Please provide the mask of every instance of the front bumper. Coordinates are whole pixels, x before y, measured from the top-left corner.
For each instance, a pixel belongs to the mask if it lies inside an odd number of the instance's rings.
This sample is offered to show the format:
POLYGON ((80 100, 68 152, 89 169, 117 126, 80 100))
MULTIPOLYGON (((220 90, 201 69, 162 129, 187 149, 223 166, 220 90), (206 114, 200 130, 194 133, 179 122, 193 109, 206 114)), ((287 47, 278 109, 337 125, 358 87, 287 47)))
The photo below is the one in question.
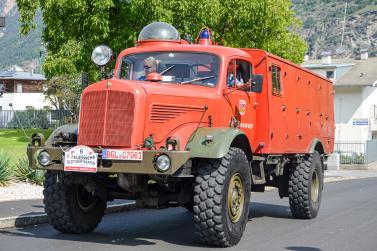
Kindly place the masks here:
MULTIPOLYGON (((173 151, 151 150, 147 150, 143 151, 143 161, 137 161, 111 160, 112 165, 108 167, 104 166, 101 157, 101 149, 97 148, 92 148, 98 155, 98 159, 97 172, 114 173, 124 173, 147 174, 155 174, 174 175, 190 158, 190 151, 173 151), (168 155, 171 161, 171 167, 163 173, 156 170, 154 166, 154 160, 156 155, 161 153, 168 155)), ((63 171, 64 167, 61 160, 64 153, 63 148, 53 147, 36 147, 29 145, 27 148, 27 153, 29 161, 29 165, 34 169, 47 170, 54 170, 63 171), (47 151, 51 157, 52 163, 46 167, 41 167, 37 161, 37 156, 41 150, 47 151)))

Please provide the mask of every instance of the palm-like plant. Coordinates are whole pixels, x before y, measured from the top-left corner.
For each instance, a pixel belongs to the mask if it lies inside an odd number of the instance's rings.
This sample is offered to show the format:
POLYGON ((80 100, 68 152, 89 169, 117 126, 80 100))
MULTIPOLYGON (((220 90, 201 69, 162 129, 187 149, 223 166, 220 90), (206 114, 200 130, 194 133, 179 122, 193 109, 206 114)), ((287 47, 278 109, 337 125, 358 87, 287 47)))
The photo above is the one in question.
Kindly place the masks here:
POLYGON ((4 152, 0 152, 0 186, 4 186, 7 185, 12 178, 13 174, 12 169, 11 169, 9 164, 10 162, 9 156, 5 153, 4 152))
POLYGON ((15 174, 16 179, 20 181, 24 181, 32 183, 38 185, 42 185, 44 180, 44 171, 42 170, 36 170, 29 167, 29 162, 27 156, 23 158, 19 159, 16 165, 15 174))

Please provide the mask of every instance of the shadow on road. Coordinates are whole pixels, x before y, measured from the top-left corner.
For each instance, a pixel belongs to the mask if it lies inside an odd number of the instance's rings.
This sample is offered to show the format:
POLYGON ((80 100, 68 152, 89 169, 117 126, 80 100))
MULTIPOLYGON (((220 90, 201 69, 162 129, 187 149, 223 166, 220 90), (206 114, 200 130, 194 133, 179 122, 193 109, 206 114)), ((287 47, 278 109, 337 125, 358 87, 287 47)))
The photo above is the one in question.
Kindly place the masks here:
POLYGON ((286 247, 287 250, 298 251, 321 251, 321 249, 317 248, 302 246, 289 246, 291 247, 286 247))
POLYGON ((249 213, 249 219, 256 218, 264 217, 281 218, 292 219, 292 218, 289 206, 285 206, 272 204, 256 202, 251 202, 249 213))
MULTIPOLYGON (((181 246, 198 247, 203 247, 194 233, 195 230, 192 221, 192 214, 182 208, 171 208, 162 210, 141 209, 120 213, 113 214, 105 216, 102 222, 94 232, 87 234, 75 235, 77 234, 62 234, 53 229, 50 225, 46 224, 32 227, 24 227, 13 229, 0 231, 0 234, 11 236, 56 240, 66 240, 75 242, 86 243, 106 244, 130 246, 155 245, 164 242, 181 246)), ((249 216, 254 218, 258 217, 291 218, 289 207, 262 203, 252 202, 250 205, 249 216)))

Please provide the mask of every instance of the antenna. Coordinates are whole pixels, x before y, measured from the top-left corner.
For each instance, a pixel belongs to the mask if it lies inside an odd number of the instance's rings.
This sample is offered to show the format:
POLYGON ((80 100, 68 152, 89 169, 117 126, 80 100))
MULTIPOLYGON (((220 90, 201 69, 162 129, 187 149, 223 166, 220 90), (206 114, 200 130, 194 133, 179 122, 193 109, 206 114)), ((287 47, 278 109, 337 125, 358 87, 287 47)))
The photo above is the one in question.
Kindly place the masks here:
POLYGON ((341 41, 340 48, 342 49, 343 42, 344 38, 345 25, 346 21, 347 7, 347 1, 345 4, 344 16, 343 23, 342 32, 341 41))
POLYGON ((13 104, 11 103, 9 103, 9 107, 10 106, 12 111, 13 111, 14 116, 16 117, 18 122, 20 126, 23 131, 26 138, 29 138, 26 133, 23 127, 17 114, 13 108, 13 104))

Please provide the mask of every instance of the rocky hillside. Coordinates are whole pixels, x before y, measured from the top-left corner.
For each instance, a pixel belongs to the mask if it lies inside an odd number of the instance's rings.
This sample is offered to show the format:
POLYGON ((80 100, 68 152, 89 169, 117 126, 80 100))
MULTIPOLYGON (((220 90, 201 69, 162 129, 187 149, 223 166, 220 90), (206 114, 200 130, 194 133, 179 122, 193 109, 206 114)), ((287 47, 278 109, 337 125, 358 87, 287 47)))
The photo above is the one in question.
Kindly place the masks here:
POLYGON ((358 55, 360 49, 368 49, 371 56, 377 56, 377 0, 355 0, 351 1, 341 0, 293 0, 293 7, 297 15, 302 21, 303 25, 301 31, 302 36, 308 42, 309 48, 308 54, 313 58, 319 58, 322 52, 329 52, 336 57, 354 57, 358 55), (345 12, 345 3, 347 2, 346 16, 344 30, 344 37, 342 47, 341 43, 345 12))
MULTIPOLYGON (((345 4, 346 0, 293 0, 293 8, 303 24, 300 32, 308 43, 309 47, 308 55, 312 58, 319 58, 322 52, 330 52, 336 57, 356 57, 360 48, 368 48, 369 52, 371 56, 377 56, 377 0, 348 0, 346 20, 345 24, 343 45, 341 48, 341 42, 345 4)), ((18 17, 17 8, 15 0, 0 0, 0 16, 6 16, 6 28, 0 28, 0 70, 15 64, 31 69, 39 70, 39 59, 41 48, 41 43, 42 19, 40 13, 36 16, 37 29, 33 31, 27 36, 21 36, 18 32, 18 17)))
POLYGON ((6 28, 0 28, 0 70, 6 69, 13 65, 17 65, 29 71, 32 69, 39 71, 39 58, 42 42, 41 36, 42 28, 42 19, 41 15, 38 15, 35 20, 37 24, 37 29, 25 36, 19 34, 19 28, 17 8, 15 0, 0 0, 0 16, 6 16, 6 28))

